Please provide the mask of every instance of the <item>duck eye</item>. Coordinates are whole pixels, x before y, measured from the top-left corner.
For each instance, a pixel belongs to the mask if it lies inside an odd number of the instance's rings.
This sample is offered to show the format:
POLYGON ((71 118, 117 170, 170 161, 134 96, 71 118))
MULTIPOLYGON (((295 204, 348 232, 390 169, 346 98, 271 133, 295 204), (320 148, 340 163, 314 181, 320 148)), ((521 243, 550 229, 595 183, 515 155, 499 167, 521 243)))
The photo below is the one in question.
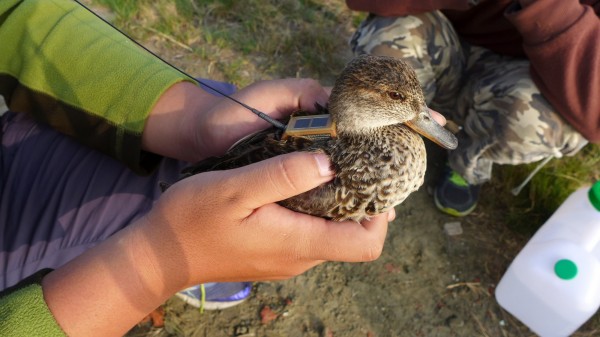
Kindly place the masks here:
POLYGON ((406 98, 402 94, 398 92, 392 91, 393 92, 388 92, 388 94, 391 99, 398 100, 403 100, 406 98))

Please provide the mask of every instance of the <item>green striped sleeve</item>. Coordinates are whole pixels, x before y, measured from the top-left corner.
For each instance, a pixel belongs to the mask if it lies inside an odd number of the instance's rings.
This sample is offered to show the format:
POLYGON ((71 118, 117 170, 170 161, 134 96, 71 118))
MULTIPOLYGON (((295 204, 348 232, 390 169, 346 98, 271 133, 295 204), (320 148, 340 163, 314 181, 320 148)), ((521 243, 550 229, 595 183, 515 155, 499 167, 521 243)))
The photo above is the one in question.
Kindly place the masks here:
POLYGON ((140 172, 147 171, 159 157, 142 152, 141 147, 141 135, 147 115, 162 93, 176 82, 190 79, 144 50, 74 1, 66 0, 1 0, 0 5, 0 39, 2 46, 0 52, 0 92, 5 98, 11 111, 25 112, 86 144, 115 157, 140 172))

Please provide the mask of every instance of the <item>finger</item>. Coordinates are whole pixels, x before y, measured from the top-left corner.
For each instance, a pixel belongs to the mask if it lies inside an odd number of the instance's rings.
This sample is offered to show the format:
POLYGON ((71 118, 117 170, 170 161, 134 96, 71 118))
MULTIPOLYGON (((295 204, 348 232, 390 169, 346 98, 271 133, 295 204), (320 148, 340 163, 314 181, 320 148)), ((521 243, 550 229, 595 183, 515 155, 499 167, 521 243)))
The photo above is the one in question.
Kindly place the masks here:
POLYGON ((276 118, 280 118, 300 109, 309 110, 314 110, 315 101, 324 106, 327 102, 329 96, 317 80, 309 79, 281 79, 275 80, 258 82, 233 95, 237 99, 264 112, 276 118))
POLYGON ((327 261, 360 262, 371 261, 379 257, 382 251, 388 227, 388 213, 381 214, 359 223, 352 221, 336 222, 292 211, 277 204, 269 204, 258 209, 246 220, 258 223, 272 223, 270 230, 274 242, 279 238, 284 238, 282 253, 293 263, 303 262, 305 265, 327 261))
POLYGON ((304 240, 299 241, 302 246, 298 248, 300 251, 304 250, 309 258, 316 260, 338 261, 349 262, 361 262, 372 261, 378 258, 381 254, 383 248, 388 226, 388 214, 384 213, 373 217, 360 223, 350 221, 344 222, 339 222, 325 221, 322 219, 313 220, 306 223, 299 224, 304 230, 304 240))
POLYGON ((320 83, 314 80, 305 79, 302 81, 298 82, 299 87, 298 89, 301 94, 298 100, 300 109, 310 111, 314 111, 315 107, 315 102, 322 106, 326 106, 328 101, 331 90, 328 91, 320 85, 320 83))
POLYGON ((430 108, 429 108, 431 115, 436 122, 443 126, 444 125, 446 124, 446 119, 443 115, 436 111, 430 108))
POLYGON ((227 171, 226 184, 236 193, 240 194, 234 199, 245 204, 241 205, 252 210, 267 204, 283 200, 307 191, 331 180, 334 176, 328 156, 318 153, 296 152, 271 158, 257 163, 233 170, 227 171))
POLYGON ((319 258, 333 261, 356 262, 364 262, 376 260, 382 253, 387 232, 388 226, 387 214, 381 214, 364 221, 360 225, 352 221, 353 227, 345 226, 328 226, 326 231, 316 240, 320 240, 319 246, 322 250, 319 258), (335 239, 340 236, 343 239, 335 239), (327 246, 325 242, 331 243, 327 246))
POLYGON ((388 215, 387 219, 389 223, 390 222, 394 221, 396 217, 396 213, 394 208, 393 208, 389 210, 387 214, 388 215))

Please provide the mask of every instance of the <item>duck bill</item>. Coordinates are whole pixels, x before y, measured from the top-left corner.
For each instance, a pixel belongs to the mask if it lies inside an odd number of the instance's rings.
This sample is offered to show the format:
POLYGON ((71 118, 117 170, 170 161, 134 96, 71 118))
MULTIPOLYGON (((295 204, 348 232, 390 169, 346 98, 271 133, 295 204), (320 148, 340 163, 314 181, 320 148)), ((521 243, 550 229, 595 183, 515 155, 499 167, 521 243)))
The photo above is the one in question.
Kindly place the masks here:
POLYGON ((405 123, 416 132, 444 148, 452 150, 456 148, 458 144, 457 137, 448 130, 435 121, 431 115, 429 108, 425 106, 418 114, 416 118, 405 123))

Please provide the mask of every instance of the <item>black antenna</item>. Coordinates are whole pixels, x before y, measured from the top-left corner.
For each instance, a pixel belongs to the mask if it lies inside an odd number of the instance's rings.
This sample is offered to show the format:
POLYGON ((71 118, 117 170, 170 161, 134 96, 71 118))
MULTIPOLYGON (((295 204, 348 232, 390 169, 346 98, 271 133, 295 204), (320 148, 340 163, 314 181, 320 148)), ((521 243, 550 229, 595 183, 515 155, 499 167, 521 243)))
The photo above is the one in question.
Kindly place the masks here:
POLYGON ((227 98, 239 104, 250 111, 255 114, 262 119, 268 122, 274 126, 282 130, 286 130, 286 126, 282 123, 274 119, 268 115, 256 109, 251 107, 244 103, 228 95, 206 83, 199 80, 191 76, 184 71, 176 67, 138 42, 103 18, 99 15, 83 4, 78 0, 74 0, 81 6, 98 18, 110 26, 131 41, 169 66, 177 71, 190 78, 193 79, 201 85, 206 87, 227 98))

